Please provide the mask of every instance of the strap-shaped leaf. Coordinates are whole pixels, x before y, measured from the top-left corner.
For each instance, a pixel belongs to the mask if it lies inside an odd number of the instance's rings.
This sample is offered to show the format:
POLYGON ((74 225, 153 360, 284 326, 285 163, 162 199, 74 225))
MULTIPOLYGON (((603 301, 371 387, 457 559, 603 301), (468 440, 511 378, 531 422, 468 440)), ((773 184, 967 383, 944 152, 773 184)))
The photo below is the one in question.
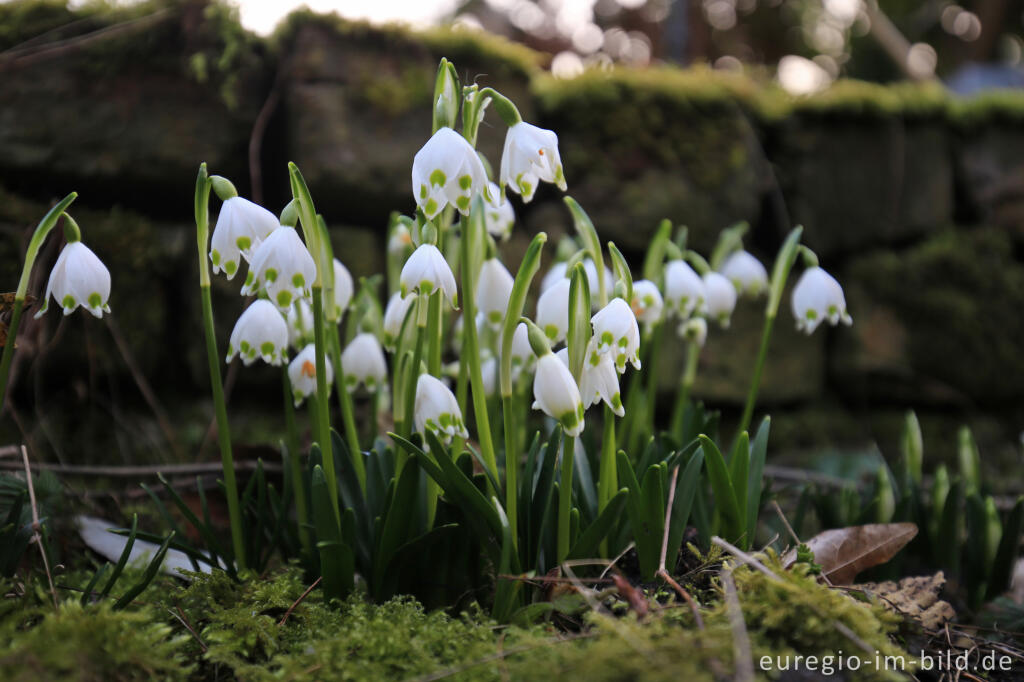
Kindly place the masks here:
POLYGON ((723 523, 723 533, 731 541, 737 541, 739 535, 743 533, 744 520, 741 519, 735 492, 733 488, 725 461, 720 451, 713 441, 705 435, 700 435, 701 447, 704 452, 710 481, 714 495, 715 507, 721 515, 723 523))
POLYGON ((690 457, 677 479, 676 488, 670 520, 670 525, 666 553, 666 562, 673 562, 666 567, 671 571, 674 566, 675 559, 679 553, 700 480, 700 473, 703 466, 704 456, 703 450, 695 448, 691 452, 690 457))
POLYGON ((767 451, 771 422, 770 417, 766 416, 762 421, 756 433, 750 449, 749 471, 747 482, 746 523, 746 536, 748 540, 748 548, 755 540, 759 513, 764 483, 763 478, 763 473, 767 455, 767 451))
POLYGON ((1004 592, 1009 586, 1017 556, 1021 535, 1024 530, 1024 497, 1019 497, 1006 520, 996 553, 988 583, 988 591, 986 597, 991 600, 1004 592))
POLYGON ((122 552, 108 580, 100 593, 100 598, 105 598, 110 592, 122 573, 128 562, 132 551, 138 530, 138 518, 137 514, 133 514, 131 527, 128 533, 127 540, 122 552))
POLYGON ((569 560, 591 558, 595 556, 600 544, 617 524, 623 511, 627 505, 630 492, 627 488, 621 488, 611 499, 595 521, 586 527, 573 545, 568 555, 569 560))
POLYGON ((175 535, 174 531, 172 531, 163 542, 155 554, 148 566, 141 580, 133 586, 116 601, 113 607, 114 610, 119 610, 129 605, 137 596, 143 592, 146 588, 155 578, 161 566, 175 535))
POLYGON ((743 547, 749 547, 751 540, 746 533, 747 517, 747 495, 750 464, 750 451, 749 434, 744 430, 736 440, 729 462, 730 476, 737 504, 738 514, 743 531, 743 536, 738 539, 743 547))

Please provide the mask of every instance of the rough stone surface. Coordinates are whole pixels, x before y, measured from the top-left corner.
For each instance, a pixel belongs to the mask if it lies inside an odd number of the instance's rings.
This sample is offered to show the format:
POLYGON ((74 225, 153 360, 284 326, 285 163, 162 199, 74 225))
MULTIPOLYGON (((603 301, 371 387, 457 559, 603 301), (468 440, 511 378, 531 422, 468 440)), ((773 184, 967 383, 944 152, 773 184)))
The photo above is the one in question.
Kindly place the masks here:
POLYGON ((968 207, 984 222, 1013 230, 1020 239, 1024 238, 1024 123, 1017 124, 1001 123, 966 133, 958 142, 960 173, 968 207))

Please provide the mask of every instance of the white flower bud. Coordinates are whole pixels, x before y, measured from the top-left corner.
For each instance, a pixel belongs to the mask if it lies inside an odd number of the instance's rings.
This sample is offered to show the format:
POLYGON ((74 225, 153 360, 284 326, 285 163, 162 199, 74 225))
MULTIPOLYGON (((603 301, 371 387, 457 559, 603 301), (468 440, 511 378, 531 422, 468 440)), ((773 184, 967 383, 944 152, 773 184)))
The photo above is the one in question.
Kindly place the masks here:
POLYGON ((388 370, 384 354, 380 344, 375 335, 370 333, 360 333, 355 336, 345 349, 341 356, 341 362, 344 375, 345 384, 349 392, 354 392, 361 383, 370 391, 376 391, 387 382, 388 370))
POLYGON ((534 368, 536 357, 529 342, 528 330, 525 323, 520 322, 515 329, 510 352, 511 358, 512 377, 513 381, 517 381, 522 372, 531 372, 534 368))
POLYGON ((532 407, 541 410, 560 423, 568 436, 574 437, 580 435, 584 427, 584 407, 579 390, 568 367, 552 353, 547 353, 538 359, 533 387, 535 400, 532 407))
POLYGON ((840 322, 846 325, 852 324, 852 319, 847 311, 845 297, 841 286, 833 277, 820 267, 815 266, 807 269, 803 272, 792 293, 791 303, 798 330, 811 334, 823 320, 828 320, 833 327, 840 322))
POLYGON ((106 267, 94 253, 80 241, 74 241, 66 244, 59 255, 50 274, 42 306, 34 317, 39 318, 47 312, 51 295, 63 309, 64 315, 68 315, 81 305, 97 318, 101 318, 103 312, 111 312, 108 303, 111 285, 110 273, 106 267))
MULTIPOLYGON (((296 408, 309 396, 315 394, 317 389, 316 362, 315 345, 309 344, 292 360, 288 367, 288 373, 293 393, 296 408)), ((333 376, 333 368, 329 358, 325 358, 326 366, 325 378, 327 391, 330 393, 333 376)))
POLYGON ((706 296, 704 282, 691 266, 681 259, 668 261, 665 267, 664 272, 665 283, 664 294, 665 303, 670 310, 685 320, 696 312, 702 310, 706 296))
POLYGON ((766 291, 769 285, 768 275, 764 265, 755 257, 745 250, 740 250, 729 255, 719 269, 720 273, 730 280, 740 294, 747 294, 755 297, 766 291))
POLYGON ((402 330, 402 326, 410 308, 416 300, 414 295, 403 296, 396 292, 391 297, 386 306, 382 325, 383 329, 384 345, 390 351, 394 350, 402 330))
POLYGON ((249 366, 259 357, 270 365, 281 365, 287 358, 288 326, 281 312, 268 301, 260 299, 253 302, 240 316, 232 332, 225 361, 230 362, 236 355, 240 356, 244 365, 249 366))
POLYGON ((412 170, 412 189, 416 202, 428 219, 432 219, 450 202, 464 215, 468 213, 472 197, 479 193, 490 194, 486 191, 487 181, 486 171, 476 151, 462 135, 447 127, 441 127, 415 155, 412 170))
POLYGON ((539 181, 555 183, 563 192, 567 187, 558 149, 558 138, 554 132, 521 121, 508 128, 500 168, 500 182, 520 194, 525 202, 529 202, 533 196, 539 181))
POLYGON ((633 281, 633 295, 630 305, 638 321, 646 325, 650 325, 660 321, 663 312, 664 302, 661 293, 653 282, 646 280, 633 281))
POLYGON ((238 271, 240 255, 249 263, 255 251, 266 238, 280 226, 278 218, 268 210, 248 200, 236 196, 225 200, 221 207, 211 240, 210 258, 214 274, 224 271, 230 281, 238 271))
POLYGON ((281 226, 268 236, 256 250, 253 256, 246 282, 241 291, 243 296, 265 291, 268 297, 283 312, 287 312, 294 300, 310 296, 310 288, 316 278, 316 264, 294 228, 286 226, 281 226))
POLYGON ((592 341, 598 354, 610 354, 614 359, 614 364, 619 373, 624 372, 626 361, 630 362, 637 371, 642 367, 639 359, 640 335, 637 320, 630 307, 622 298, 615 298, 607 305, 590 319, 594 330, 592 341))
POLYGON ((479 313, 483 315, 489 325, 495 329, 500 328, 506 314, 514 283, 513 277, 501 262, 495 258, 490 258, 482 263, 476 287, 476 303, 479 313))
POLYGON ((490 196, 486 201, 484 220, 487 232, 495 239, 505 240, 509 237, 515 222, 515 214, 512 206, 507 197, 503 196, 498 186, 493 182, 488 184, 490 196))
POLYGON ((541 281, 540 287, 540 291, 543 292, 550 288, 561 280, 567 278, 568 265, 567 261, 556 261, 545 274, 541 281))
POLYGON ((553 345, 565 340, 568 332, 569 322, 569 308, 570 280, 563 278, 542 293, 538 299, 537 306, 536 324, 545 334, 553 345))
POLYGON ((346 267, 335 257, 333 263, 334 285, 333 294, 335 309, 335 318, 340 319, 350 304, 354 291, 354 285, 352 276, 346 267))
POLYGON ((415 401, 414 419, 417 431, 424 434, 429 429, 446 445, 454 437, 468 438, 468 433, 465 428, 460 408, 454 394, 442 381, 428 374, 421 374, 417 381, 415 401))
POLYGON ((705 307, 706 314, 709 318, 717 320, 723 328, 727 328, 730 322, 730 318, 737 301, 737 291, 733 284, 722 274, 715 272, 709 272, 704 275, 703 280, 706 294, 705 307))
POLYGON ((416 291, 421 294, 431 294, 439 289, 452 304, 456 305, 457 297, 456 282, 450 267, 438 248, 430 244, 422 244, 410 256, 403 267, 400 277, 401 292, 404 297, 410 292, 416 291))

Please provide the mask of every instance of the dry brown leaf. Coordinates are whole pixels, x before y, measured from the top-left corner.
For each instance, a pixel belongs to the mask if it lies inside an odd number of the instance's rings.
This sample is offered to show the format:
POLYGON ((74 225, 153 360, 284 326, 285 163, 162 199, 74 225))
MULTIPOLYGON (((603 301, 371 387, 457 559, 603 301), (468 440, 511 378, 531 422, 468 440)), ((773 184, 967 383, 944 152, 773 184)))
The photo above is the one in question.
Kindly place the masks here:
MULTIPOLYGON (((805 543, 814 554, 815 562, 822 566, 822 573, 832 584, 850 585, 859 572, 885 563, 916 536, 918 529, 914 523, 895 523, 891 524, 871 524, 823 531, 805 543)), ((784 559, 786 567, 795 562, 796 552, 791 550, 784 559)))
POLYGON ((909 577, 901 579, 898 583, 893 581, 878 583, 858 583, 855 587, 879 598, 881 602, 901 614, 916 620, 927 630, 938 630, 956 615, 952 606, 947 602, 939 599, 939 595, 945 584, 944 573, 941 571, 932 576, 909 577))

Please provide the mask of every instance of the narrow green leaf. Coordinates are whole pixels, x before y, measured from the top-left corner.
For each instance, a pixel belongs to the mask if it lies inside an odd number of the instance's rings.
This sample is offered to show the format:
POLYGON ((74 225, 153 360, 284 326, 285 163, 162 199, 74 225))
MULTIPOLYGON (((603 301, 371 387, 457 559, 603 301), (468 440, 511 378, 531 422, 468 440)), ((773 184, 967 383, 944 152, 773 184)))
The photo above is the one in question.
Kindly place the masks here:
POLYGON ((138 531, 138 519, 137 514, 133 514, 131 527, 128 533, 127 540, 117 563, 104 587, 101 591, 99 597, 104 598, 108 595, 122 573, 128 562, 131 554, 138 531))
POLYGON ((595 557, 600 545, 612 528, 616 526, 623 511, 627 504, 631 492, 626 488, 622 488, 611 499, 595 521, 587 526, 573 545, 568 555, 570 560, 591 558, 595 557))
POLYGON ((692 454, 678 478, 673 503, 666 554, 667 569, 671 571, 681 548, 683 538, 696 495, 704 460, 703 450, 697 449, 692 454))
POLYGON ((724 524, 721 532, 729 541, 734 542, 738 540, 738 536, 743 533, 743 521, 740 516, 736 497, 723 456, 717 446, 706 435, 700 435, 701 445, 705 455, 709 478, 714 496, 716 510, 720 513, 724 524))
POLYGON ((115 610, 119 610, 131 604, 134 599, 146 589, 146 588, 155 578, 162 564, 168 550, 175 535, 173 530, 163 542, 151 561, 148 566, 141 580, 132 587, 117 600, 112 608, 115 610))
POLYGON ((746 533, 751 547, 756 538, 757 526, 764 480, 763 473, 767 455, 767 448, 771 424, 770 417, 765 416, 755 435, 751 448, 747 486, 746 523, 746 533))
POLYGON ((1024 497, 1019 497, 1006 520, 996 553, 988 583, 987 599, 993 599, 1004 592, 1009 587, 1018 552, 1021 535, 1024 530, 1024 497))

